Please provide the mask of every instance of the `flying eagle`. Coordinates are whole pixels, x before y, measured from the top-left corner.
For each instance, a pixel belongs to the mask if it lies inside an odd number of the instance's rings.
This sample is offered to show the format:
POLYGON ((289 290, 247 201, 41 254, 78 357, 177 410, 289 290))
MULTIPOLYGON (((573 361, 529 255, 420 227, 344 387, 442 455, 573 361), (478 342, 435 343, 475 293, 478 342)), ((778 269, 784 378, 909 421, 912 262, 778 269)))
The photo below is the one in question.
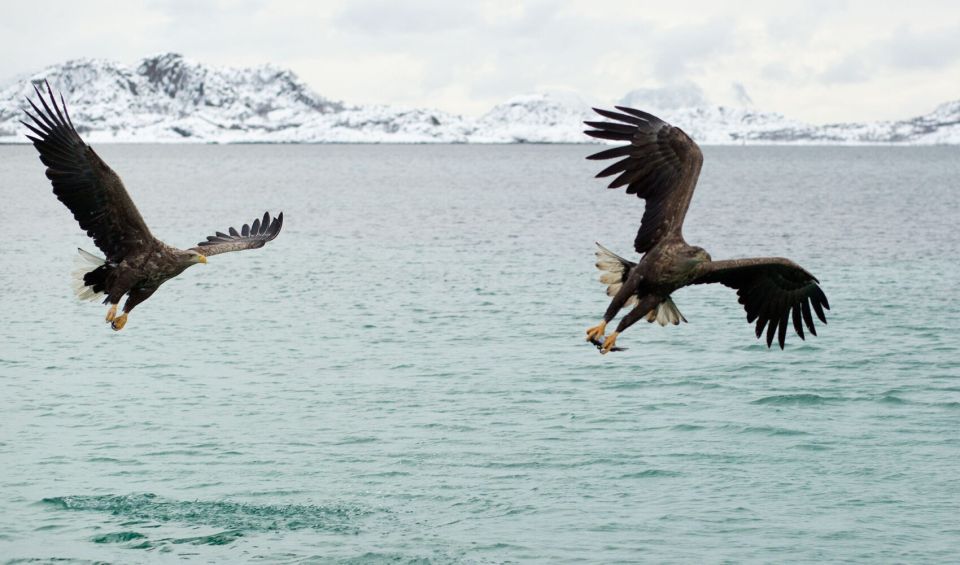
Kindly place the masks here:
POLYGON ((79 249, 83 266, 74 273, 74 288, 79 299, 93 299, 104 294, 103 303, 110 305, 106 318, 114 330, 122 330, 131 310, 149 297, 164 283, 194 264, 207 263, 207 257, 227 252, 259 248, 277 236, 283 224, 283 213, 272 219, 268 213, 237 230, 229 227, 229 233, 218 232, 193 248, 181 250, 167 245, 153 236, 127 192, 120 178, 79 136, 68 113, 61 93, 59 106, 48 83, 49 104, 35 84, 34 88, 42 108, 27 99, 34 112, 25 111, 33 123, 20 122, 35 135, 27 135, 39 153, 41 162, 47 166, 46 175, 52 182, 54 194, 67 206, 81 227, 105 255, 105 260, 79 249), (127 296, 122 313, 117 315, 118 305, 123 295, 127 296))
POLYGON ((628 145, 607 149, 586 158, 593 160, 622 158, 597 174, 598 179, 618 174, 608 188, 626 187, 626 192, 647 201, 634 246, 643 256, 638 264, 619 256, 598 244, 596 267, 602 271, 601 282, 608 284, 607 295, 613 298, 601 322, 587 331, 587 340, 595 343, 603 354, 614 349, 618 335, 641 319, 665 325, 686 322, 670 296, 676 289, 695 284, 720 283, 736 290, 750 323, 756 322, 756 335, 759 339, 765 330, 767 346, 771 347, 775 334, 782 350, 788 326, 791 322, 797 334, 804 340, 804 326, 816 336, 812 312, 825 324, 824 309, 829 309, 828 301, 814 276, 791 260, 777 257, 713 261, 705 249, 687 244, 682 235, 682 226, 701 168, 703 157, 698 145, 683 131, 648 113, 617 105, 618 112, 594 108, 598 114, 613 121, 585 122, 591 129, 586 134, 599 139, 625 141, 628 145), (623 307, 633 307, 610 335, 604 338, 606 326, 623 307))

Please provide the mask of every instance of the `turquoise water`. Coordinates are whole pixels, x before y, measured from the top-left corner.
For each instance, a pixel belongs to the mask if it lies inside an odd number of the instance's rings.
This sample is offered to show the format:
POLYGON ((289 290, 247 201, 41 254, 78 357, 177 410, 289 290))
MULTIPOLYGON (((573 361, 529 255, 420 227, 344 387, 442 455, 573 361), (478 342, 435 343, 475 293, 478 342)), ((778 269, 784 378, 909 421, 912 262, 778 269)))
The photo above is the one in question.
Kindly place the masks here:
POLYGON ((790 256, 818 276, 833 308, 817 337, 769 350, 755 339, 733 292, 725 287, 684 289, 673 296, 690 324, 665 328, 638 323, 618 341, 630 350, 601 357, 582 337, 608 305, 593 265, 594 240, 629 256, 641 204, 592 180, 587 146, 381 146, 103 146, 97 150, 122 176, 155 234, 171 244, 188 247, 215 231, 283 209, 285 231, 264 250, 215 257, 168 284, 133 313, 125 330, 114 334, 102 320, 106 308, 73 300, 68 279, 76 247, 93 248, 51 193, 31 147, 0 147, 0 190, 6 204, 0 260, 0 392, 0 560, 90 562, 429 562, 954 561, 960 558, 960 310, 959 301, 960 150, 953 148, 705 148, 706 162, 684 233, 716 258, 756 255, 790 256))

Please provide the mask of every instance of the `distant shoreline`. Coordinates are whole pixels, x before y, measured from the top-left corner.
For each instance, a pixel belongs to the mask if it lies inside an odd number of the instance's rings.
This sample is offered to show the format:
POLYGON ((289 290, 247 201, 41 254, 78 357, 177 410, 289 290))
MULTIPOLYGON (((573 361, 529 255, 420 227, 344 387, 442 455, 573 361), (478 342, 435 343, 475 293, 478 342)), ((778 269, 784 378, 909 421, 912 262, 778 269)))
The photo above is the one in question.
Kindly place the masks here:
MULTIPOLYGON (((471 146, 596 146, 601 144, 586 142, 550 142, 538 141, 492 142, 424 141, 409 142, 387 141, 244 141, 172 141, 153 140, 149 141, 92 141, 90 146, 113 145, 161 145, 166 146, 181 145, 185 146, 216 145, 229 146, 252 145, 272 146, 325 145, 359 146, 364 145, 409 146, 441 146, 448 145, 471 146)), ((869 142, 748 142, 744 143, 700 143, 700 147, 827 147, 836 148, 849 147, 853 148, 872 147, 928 148, 933 147, 960 147, 960 144, 948 143, 869 142)), ((0 141, 0 146, 31 146, 30 141, 0 141)))

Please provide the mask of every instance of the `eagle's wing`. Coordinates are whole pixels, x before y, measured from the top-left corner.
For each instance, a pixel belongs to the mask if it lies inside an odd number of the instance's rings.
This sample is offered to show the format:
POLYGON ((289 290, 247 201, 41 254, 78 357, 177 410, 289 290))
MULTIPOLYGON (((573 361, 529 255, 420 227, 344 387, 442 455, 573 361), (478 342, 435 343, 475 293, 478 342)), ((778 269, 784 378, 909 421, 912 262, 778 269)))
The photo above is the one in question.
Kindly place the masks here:
POLYGON ((46 175, 52 182, 54 194, 70 209, 80 226, 104 253, 109 261, 116 262, 154 239, 119 177, 80 137, 73 125, 61 94, 59 107, 48 82, 46 83, 49 102, 34 84, 42 109, 28 99, 36 115, 26 112, 32 120, 32 124, 21 121, 34 135, 27 135, 40 154, 40 159, 47 167, 46 175))
POLYGON ((254 220, 252 224, 244 224, 239 232, 233 227, 229 228, 229 233, 217 232, 212 236, 208 236, 206 241, 200 242, 193 250, 206 256, 216 255, 223 253, 263 247, 267 242, 276 238, 280 231, 283 223, 283 212, 271 220, 269 213, 265 212, 263 218, 254 220))
POLYGON ((811 307, 821 322, 826 323, 824 309, 829 310, 829 304, 815 277, 797 264, 785 258, 752 258, 709 262, 700 264, 698 277, 690 284, 720 283, 737 290, 739 301, 745 308, 748 322, 756 322, 756 337, 760 338, 766 325, 766 339, 768 347, 772 346, 773 336, 777 332, 780 348, 784 347, 786 331, 791 318, 796 333, 804 340, 803 322, 812 334, 816 336, 811 307))
POLYGON ((691 199, 702 164, 703 157, 698 145, 681 130, 648 113, 630 108, 617 106, 618 112, 594 109, 598 114, 615 121, 611 122, 584 122, 594 129, 585 131, 587 135, 602 139, 627 141, 629 145, 609 149, 586 157, 592 160, 623 158, 595 175, 599 178, 618 174, 608 188, 627 186, 626 192, 646 200, 646 207, 635 242, 636 252, 644 253, 665 237, 674 236, 680 237, 683 221, 691 199))

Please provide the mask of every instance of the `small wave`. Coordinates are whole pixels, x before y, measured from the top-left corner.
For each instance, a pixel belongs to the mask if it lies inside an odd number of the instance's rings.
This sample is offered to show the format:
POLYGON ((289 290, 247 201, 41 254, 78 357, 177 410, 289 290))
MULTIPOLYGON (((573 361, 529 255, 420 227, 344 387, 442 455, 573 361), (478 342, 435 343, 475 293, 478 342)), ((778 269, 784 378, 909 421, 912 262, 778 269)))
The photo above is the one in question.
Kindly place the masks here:
POLYGON ((906 404, 910 402, 900 397, 896 396, 892 394, 887 394, 880 398, 880 402, 890 404, 906 404))
POLYGON ((632 473, 628 473, 620 476, 621 479, 644 478, 678 477, 682 475, 682 473, 675 471, 659 469, 648 469, 641 471, 632 473))
POLYGON ((651 380, 633 380, 631 381, 620 381, 607 383, 600 386, 600 388, 608 390, 630 390, 647 388, 655 385, 651 380))
POLYGON ((231 543, 244 535, 241 531, 232 530, 228 531, 220 532, 208 535, 174 539, 170 540, 171 543, 176 544, 209 545, 226 545, 231 543))
POLYGON ((194 525, 207 525, 234 531, 266 531, 310 529, 343 533, 356 533, 358 529, 354 521, 371 512, 354 506, 336 505, 325 506, 309 505, 261 505, 221 501, 188 501, 166 500, 150 493, 142 494, 89 496, 69 496, 45 498, 42 503, 64 510, 101 512, 130 519, 158 522, 178 522, 194 525))
POLYGON ((327 555, 313 557, 307 561, 313 564, 315 558, 319 562, 341 565, 426 565, 433 563, 453 563, 460 562, 463 558, 444 554, 418 556, 399 553, 367 552, 356 556, 335 558, 327 555))
POLYGON ((90 539, 95 543, 102 544, 128 544, 124 547, 131 549, 151 549, 169 544, 212 545, 228 545, 244 535, 242 531, 236 530, 228 530, 205 535, 180 538, 166 538, 151 540, 144 534, 132 531, 120 531, 95 536, 90 539))
POLYGON ((773 436, 788 436, 809 435, 808 432, 786 428, 767 426, 749 426, 740 429, 740 433, 755 433, 773 436))
POLYGON ((820 443, 801 443, 791 447, 794 449, 809 451, 828 451, 834 449, 828 445, 820 443))
POLYGON ((144 463, 136 460, 130 459, 119 459, 110 457, 100 456, 96 456, 88 459, 89 462, 98 463, 113 463, 121 465, 134 466, 139 466, 144 465, 144 463))
POLYGON ((345 445, 358 444, 373 443, 379 441, 378 437, 370 436, 348 436, 342 440, 334 443, 334 445, 345 445))
POLYGON ((670 429, 676 431, 695 431, 704 429, 704 426, 692 424, 678 424, 671 427, 670 429))
POLYGON ((20 558, 3 561, 4 565, 19 565, 22 563, 37 563, 41 565, 49 565, 55 563, 66 565, 103 565, 103 561, 91 561, 87 559, 75 559, 68 557, 20 557, 20 558))
POLYGON ((411 473, 403 471, 398 471, 395 470, 391 471, 384 471, 378 472, 366 473, 360 476, 366 478, 386 478, 403 477, 410 476, 411 473))
POLYGON ((804 393, 800 394, 789 394, 768 396, 752 401, 751 404, 762 405, 819 405, 824 404, 834 399, 810 393, 804 393))
POLYGON ((102 544, 111 543, 123 543, 138 539, 143 539, 147 537, 139 532, 127 531, 120 531, 95 536, 90 540, 96 543, 102 544))

